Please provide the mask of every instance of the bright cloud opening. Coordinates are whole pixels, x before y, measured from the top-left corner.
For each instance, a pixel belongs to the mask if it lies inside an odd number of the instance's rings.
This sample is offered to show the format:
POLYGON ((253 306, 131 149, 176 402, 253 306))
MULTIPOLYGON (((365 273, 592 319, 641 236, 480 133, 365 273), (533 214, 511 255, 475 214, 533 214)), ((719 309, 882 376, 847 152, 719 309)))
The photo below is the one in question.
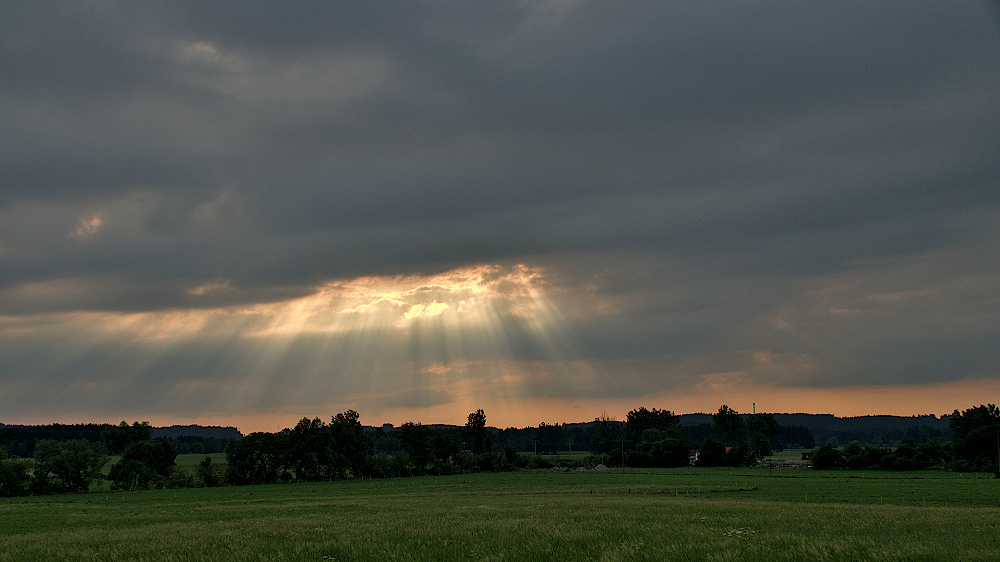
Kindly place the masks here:
POLYGON ((92 236, 97 233, 104 223, 103 219, 98 215, 85 215, 79 218, 78 224, 72 235, 73 236, 79 238, 92 236))
POLYGON ((415 304, 403 315, 405 319, 411 319, 421 317, 427 317, 439 315, 451 307, 447 304, 434 301, 429 304, 415 304))
MULTIPOLYGON (((432 407, 441 415, 479 408, 500 397, 510 403, 527 396, 576 394, 601 384, 594 368, 581 359, 570 326, 551 297, 545 269, 526 265, 478 265, 431 275, 376 277, 329 281, 307 296, 282 302, 218 308, 128 313, 94 312, 7 318, 0 334, 19 333, 22 340, 63 341, 58 353, 33 354, 30 368, 73 378, 74 395, 62 397, 106 409, 116 403, 130 403, 146 412, 167 411, 175 416, 210 408, 227 417, 248 411, 288 412, 289 419, 351 407, 372 416, 399 416, 432 407), (113 384, 108 372, 118 373, 113 384)), ((186 291, 195 298, 217 291, 239 291, 238 285, 211 280, 186 291)))

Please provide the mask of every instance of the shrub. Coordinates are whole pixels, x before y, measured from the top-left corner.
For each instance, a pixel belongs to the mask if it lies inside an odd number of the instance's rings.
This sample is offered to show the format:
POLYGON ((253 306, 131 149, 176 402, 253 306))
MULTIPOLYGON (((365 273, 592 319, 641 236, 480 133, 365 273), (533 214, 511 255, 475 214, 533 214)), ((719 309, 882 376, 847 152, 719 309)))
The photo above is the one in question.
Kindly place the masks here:
POLYGON ((32 462, 30 459, 6 458, 0 459, 0 497, 9 497, 27 495, 31 490, 32 479, 31 476, 32 462))
POLYGON ((83 492, 88 490, 92 482, 100 476, 100 472, 107 460, 104 444, 97 444, 84 440, 72 440, 61 442, 50 440, 38 440, 35 449, 36 474, 45 476, 46 481, 44 487, 56 492, 83 492))
POLYGON ((828 442, 821 445, 813 451, 812 466, 815 469, 823 469, 840 468, 845 466, 845 461, 841 452, 834 443, 828 442))

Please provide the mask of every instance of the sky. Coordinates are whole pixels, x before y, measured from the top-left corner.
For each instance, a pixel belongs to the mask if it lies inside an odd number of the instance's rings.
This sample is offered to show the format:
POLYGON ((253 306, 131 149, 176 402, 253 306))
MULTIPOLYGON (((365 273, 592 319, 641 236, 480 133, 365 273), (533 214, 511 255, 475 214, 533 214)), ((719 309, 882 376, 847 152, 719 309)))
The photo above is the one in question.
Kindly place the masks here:
POLYGON ((233 425, 244 431, 273 431, 354 408, 367 426, 407 422, 462 424, 479 407, 492 427, 521 427, 615 417, 639 407, 714 413, 723 403, 740 412, 937 415, 999 401, 1000 385, 1000 2, 980 1, 703 2, 548 0, 365 2, 199 2, 4 2, 0 14, 0 423, 118 423, 233 425))

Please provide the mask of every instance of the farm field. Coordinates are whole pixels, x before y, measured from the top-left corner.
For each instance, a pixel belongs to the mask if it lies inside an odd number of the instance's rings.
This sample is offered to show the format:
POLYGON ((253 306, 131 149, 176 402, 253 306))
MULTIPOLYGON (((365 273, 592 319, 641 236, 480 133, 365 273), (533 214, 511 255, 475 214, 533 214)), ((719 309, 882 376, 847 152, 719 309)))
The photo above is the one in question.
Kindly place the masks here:
POLYGON ((186 470, 193 475, 196 471, 199 465, 206 456, 212 459, 213 465, 224 470, 226 463, 226 457, 225 453, 211 453, 207 454, 183 454, 177 455, 175 462, 178 467, 186 470))
POLYGON ((10 498, 0 500, 0 560, 596 560, 1000 560, 1000 482, 981 474, 846 472, 756 468, 752 469, 686 469, 586 472, 546 471, 319 483, 10 498))

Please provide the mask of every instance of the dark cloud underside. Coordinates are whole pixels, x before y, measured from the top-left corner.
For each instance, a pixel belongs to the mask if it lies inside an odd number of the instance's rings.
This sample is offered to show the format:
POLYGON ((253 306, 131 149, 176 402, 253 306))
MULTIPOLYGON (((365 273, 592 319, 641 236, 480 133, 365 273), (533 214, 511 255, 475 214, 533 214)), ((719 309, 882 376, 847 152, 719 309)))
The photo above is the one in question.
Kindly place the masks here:
MULTIPOLYGON (((576 357, 620 370, 625 395, 692 385, 710 373, 739 372, 768 384, 826 385, 942 381, 997 376, 1000 191, 1000 18, 996 2, 889 1, 813 5, 796 2, 629 3, 550 0, 539 2, 357 4, 237 2, 39 2, 0 7, 0 153, 0 320, 6 344, 16 341, 4 327, 85 311, 113 315, 250 307, 305 297, 330 281, 370 276, 431 275, 477 264, 528 264, 544 269, 552 306, 559 309, 576 357)), ((129 353, 120 342, 91 351, 90 366, 161 374, 168 387, 182 365, 205 365, 214 352, 184 341, 155 361, 114 359, 129 353)), ((454 396, 410 381, 389 388, 361 387, 387 407, 447 405, 454 396)), ((552 359, 525 327, 509 320, 505 361, 552 359)), ((31 352, 0 351, 0 364, 15 372, 31 352)), ((31 346, 59 345, 67 335, 37 332, 31 346)), ((532 382, 538 395, 549 395, 560 377, 532 382)), ((302 357, 275 369, 307 372, 302 357)), ((53 381, 71 376, 52 367, 53 381)))

